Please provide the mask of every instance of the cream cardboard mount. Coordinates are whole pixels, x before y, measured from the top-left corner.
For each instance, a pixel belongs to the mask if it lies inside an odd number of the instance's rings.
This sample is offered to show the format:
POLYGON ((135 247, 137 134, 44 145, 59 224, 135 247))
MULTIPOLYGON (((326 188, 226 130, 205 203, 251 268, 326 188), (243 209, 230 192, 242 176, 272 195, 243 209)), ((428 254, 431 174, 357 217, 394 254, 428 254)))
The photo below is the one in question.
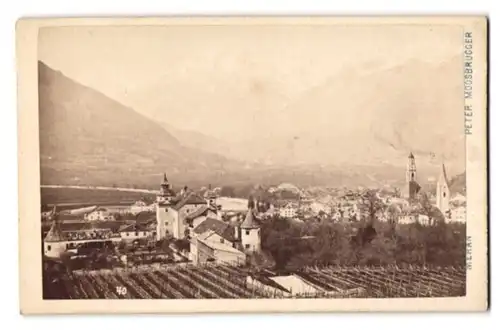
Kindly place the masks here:
POLYGON ((22 314, 139 313, 409 311, 485 311, 488 306, 487 230, 486 17, 463 17, 314 17, 94 18, 20 19, 17 24, 18 110, 19 122, 19 185, 20 307, 22 314))

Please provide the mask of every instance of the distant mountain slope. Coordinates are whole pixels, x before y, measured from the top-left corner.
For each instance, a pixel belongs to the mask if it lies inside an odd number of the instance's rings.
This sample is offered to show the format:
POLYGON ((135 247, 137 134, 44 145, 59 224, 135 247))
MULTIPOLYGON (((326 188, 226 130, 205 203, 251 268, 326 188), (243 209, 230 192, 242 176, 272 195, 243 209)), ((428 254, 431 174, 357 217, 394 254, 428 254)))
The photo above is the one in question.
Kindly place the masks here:
POLYGON ((216 138, 196 131, 179 129, 168 123, 159 123, 164 128, 183 144, 187 147, 195 148, 196 149, 214 153, 219 153, 223 152, 230 156, 236 154, 233 152, 231 152, 231 144, 216 138))
MULTIPOLYGON (((393 164, 406 159, 410 150, 419 158, 419 164, 428 163, 438 165, 443 161, 457 172, 463 171, 465 162, 462 105, 463 91, 461 72, 461 56, 456 56, 440 63, 428 62, 423 58, 369 68, 354 66, 334 72, 324 80, 299 91, 279 80, 259 75, 258 70, 245 72, 243 76, 230 70, 201 71, 188 75, 182 75, 173 68, 161 79, 131 92, 129 98, 130 104, 146 104, 140 111, 161 121, 168 121, 171 113, 180 118, 195 118, 186 126, 172 122, 176 127, 198 127, 207 134, 212 129, 205 129, 204 120, 215 113, 210 109, 216 109, 221 121, 230 118, 232 122, 231 129, 239 134, 218 135, 219 139, 225 138, 228 152, 232 157, 251 162, 280 165, 296 165, 309 164, 338 165, 369 164, 378 165, 393 164), (169 80, 170 76, 183 78, 169 80), (250 132, 246 135, 239 132, 250 132)), ((185 139, 194 145, 210 150, 216 143, 192 134, 183 134, 178 140, 185 139)))
POLYGON ((199 179, 216 172, 220 174, 237 164, 221 156, 186 147, 157 123, 90 88, 75 82, 62 74, 39 62, 39 90, 41 179, 43 184, 73 183, 101 184, 146 183, 157 183, 159 174, 164 171, 182 180, 199 179))
POLYGON ((463 173, 458 175, 452 178, 449 183, 449 188, 452 194, 453 193, 459 193, 464 194, 466 191, 466 174, 465 172, 463 173))

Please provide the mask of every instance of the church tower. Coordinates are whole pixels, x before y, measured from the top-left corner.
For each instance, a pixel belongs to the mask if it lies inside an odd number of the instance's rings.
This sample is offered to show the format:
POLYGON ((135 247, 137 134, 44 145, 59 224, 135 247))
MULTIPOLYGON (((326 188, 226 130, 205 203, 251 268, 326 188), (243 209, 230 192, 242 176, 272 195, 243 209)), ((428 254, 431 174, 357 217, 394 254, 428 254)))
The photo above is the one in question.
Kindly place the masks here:
POLYGON ((56 213, 56 207, 54 206, 52 217, 52 224, 50 229, 45 238, 43 243, 44 247, 44 255, 50 257, 59 258, 62 253, 66 251, 66 239, 60 227, 60 222, 58 213, 56 213))
POLYGON ((164 173, 164 177, 160 187, 160 191, 158 195, 157 196, 157 202, 160 203, 170 203, 175 194, 171 188, 171 186, 166 176, 166 173, 164 173))
POLYGON ((450 196, 449 185, 444 164, 442 164, 441 171, 439 178, 437 182, 436 191, 436 205, 443 214, 446 214, 449 210, 449 204, 450 196))
POLYGON ((261 238, 260 225, 256 220, 254 214, 254 208, 249 208, 245 219, 241 225, 241 241, 244 251, 250 253, 255 252, 259 252, 261 248, 261 238))
POLYGON ((160 186, 160 191, 157 196, 156 202, 156 214, 157 226, 156 239, 159 240, 163 239, 167 234, 168 230, 172 225, 171 213, 172 213, 169 209, 172 203, 172 200, 175 196, 175 194, 171 187, 165 173, 163 180, 160 186))
POLYGON ((417 173, 415 159, 414 155, 410 152, 409 157, 408 155, 408 160, 406 174, 406 182, 410 182, 415 181, 416 183, 417 176, 416 178, 417 173))
POLYGON ((404 188, 402 192, 404 197, 410 201, 415 201, 419 192, 421 188, 417 181, 417 170, 416 165, 415 158, 412 152, 410 152, 407 163, 406 176, 406 183, 404 188))
POLYGON ((216 203, 217 199, 217 195, 216 194, 212 189, 212 187, 210 183, 206 192, 205 190, 204 197, 207 203, 207 206, 214 208, 218 207, 217 206, 216 203))

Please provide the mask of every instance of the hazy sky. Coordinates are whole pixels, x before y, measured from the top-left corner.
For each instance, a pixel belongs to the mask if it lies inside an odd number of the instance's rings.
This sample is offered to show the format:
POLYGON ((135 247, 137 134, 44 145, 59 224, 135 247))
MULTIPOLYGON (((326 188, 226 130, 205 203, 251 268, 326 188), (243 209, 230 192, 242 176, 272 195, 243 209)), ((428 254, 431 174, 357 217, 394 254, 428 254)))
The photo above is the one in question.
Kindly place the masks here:
MULTIPOLYGON (((453 26, 299 26, 231 26, 113 27, 62 27, 41 29, 39 36, 39 59, 78 82, 96 89, 147 116, 183 129, 196 130, 223 139, 242 140, 268 135, 288 137, 307 133, 309 138, 348 138, 351 131, 365 131, 379 125, 380 115, 366 116, 368 110, 346 104, 355 101, 365 109, 367 104, 377 103, 377 107, 388 107, 378 100, 374 102, 372 93, 366 101, 351 85, 344 92, 342 80, 355 86, 366 81, 366 90, 375 89, 383 82, 380 98, 389 90, 397 94, 402 82, 391 78, 370 78, 372 72, 384 72, 392 69, 398 75, 398 65, 406 67, 404 82, 421 73, 418 69, 442 71, 440 65, 458 57, 461 53, 462 41, 461 28, 453 26), (414 71, 407 72, 416 60, 414 71), (350 128, 351 123, 358 128, 350 128)), ((462 110, 458 108, 453 123, 439 128, 451 134, 459 134, 463 127, 462 110)), ((398 117, 398 110, 405 119, 405 112, 415 111, 405 103, 406 97, 401 96, 400 104, 390 104, 391 116, 398 117)), ((450 76, 439 77, 440 82, 449 80, 460 84, 460 60, 450 76)), ((433 111, 424 111, 420 120, 425 126, 426 116, 433 111)), ((425 81, 415 77, 415 86, 425 81)), ((418 134, 408 140, 419 140, 418 134)), ((411 101, 416 110, 421 106, 411 101)), ((445 102, 455 108, 455 102, 445 102)), ((426 102, 432 105, 434 100, 430 99, 426 102)), ((406 86, 406 93, 412 86, 406 86)))

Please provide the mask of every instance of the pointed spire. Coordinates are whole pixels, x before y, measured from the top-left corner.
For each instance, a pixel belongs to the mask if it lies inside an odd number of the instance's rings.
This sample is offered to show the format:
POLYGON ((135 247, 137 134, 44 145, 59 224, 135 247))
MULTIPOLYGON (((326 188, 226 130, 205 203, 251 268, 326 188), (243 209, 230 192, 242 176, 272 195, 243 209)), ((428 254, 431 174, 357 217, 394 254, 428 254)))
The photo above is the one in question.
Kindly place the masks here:
POLYGON ((442 163, 440 177, 440 181, 445 182, 447 184, 448 184, 448 180, 446 170, 444 163, 442 163))
POLYGON ((166 183, 168 182, 168 180, 165 172, 164 175, 163 182, 166 183))
POLYGON ((412 152, 411 151, 408 157, 409 158, 414 159, 415 158, 412 152))
POLYGON ((45 238, 46 243, 47 242, 57 242, 62 241, 64 240, 64 236, 60 227, 60 223, 57 214, 53 217, 52 225, 50 229, 45 238))
POLYGON ((252 208, 249 208, 245 219, 241 225, 241 228, 259 228, 259 225, 255 219, 252 208))

